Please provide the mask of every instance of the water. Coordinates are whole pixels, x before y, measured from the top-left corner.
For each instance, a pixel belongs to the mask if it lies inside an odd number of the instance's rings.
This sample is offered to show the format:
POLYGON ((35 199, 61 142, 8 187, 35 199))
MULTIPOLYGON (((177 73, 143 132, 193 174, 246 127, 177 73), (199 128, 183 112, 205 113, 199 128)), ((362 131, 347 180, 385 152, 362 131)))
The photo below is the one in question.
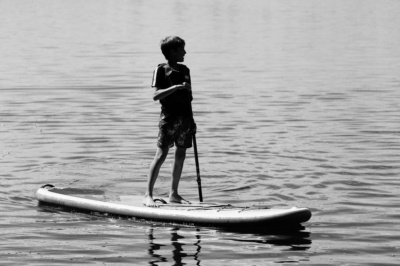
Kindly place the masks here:
MULTIPOLYGON (((0 141, 1 184, 0 193, 1 233, 0 256, 2 265, 64 265, 68 264, 119 265, 397 265, 399 261, 400 237, 399 214, 400 132, 399 121, 400 101, 400 35, 398 30, 400 2, 394 0, 372 1, 311 1, 210 1, 95 1, 5 0, 0 2, 0 59, 0 141), (60 187, 94 188, 112 194, 143 194, 149 165, 154 155, 159 104, 152 101, 150 84, 154 67, 164 61, 157 44, 164 35, 179 35, 187 41, 186 63, 191 69, 195 101, 193 106, 198 127, 198 142, 204 198, 208 201, 254 204, 260 203, 273 206, 305 206, 312 210, 313 216, 303 230, 292 232, 236 232, 210 228, 198 228, 64 212, 40 208, 33 194, 39 186, 49 182, 60 187)), ((193 154, 189 151, 180 188, 182 195, 195 200, 197 195, 193 154)), ((156 194, 168 194, 172 159, 167 159, 156 185, 156 194)))

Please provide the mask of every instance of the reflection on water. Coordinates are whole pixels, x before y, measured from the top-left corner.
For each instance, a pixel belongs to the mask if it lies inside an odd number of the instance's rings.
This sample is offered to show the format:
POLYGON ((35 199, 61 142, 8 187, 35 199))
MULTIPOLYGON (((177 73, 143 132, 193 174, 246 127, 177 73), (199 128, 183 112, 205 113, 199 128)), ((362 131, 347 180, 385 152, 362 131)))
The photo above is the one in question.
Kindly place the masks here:
MULTIPOLYGON (((155 260, 149 261, 150 265, 158 265, 157 262, 167 262, 168 258, 172 256, 173 264, 170 265, 185 265, 192 257, 195 262, 195 265, 201 265, 201 261, 199 257, 201 250, 201 237, 199 234, 195 234, 196 242, 192 244, 188 243, 191 239, 186 239, 181 235, 179 235, 179 228, 174 228, 170 230, 171 238, 172 251, 170 256, 164 255, 160 255, 157 253, 164 253, 162 249, 169 249, 168 245, 156 244, 157 240, 154 236, 154 228, 149 228, 146 232, 149 238, 149 253, 155 260), (189 244, 195 246, 195 250, 191 253, 189 244), (186 262, 182 263, 184 259, 186 262)), ((197 227, 196 232, 201 231, 197 227)))
POLYGON ((146 231, 149 246, 148 253, 153 259, 148 263, 151 265, 160 265, 167 262, 171 265, 207 265, 208 258, 207 253, 214 249, 219 249, 216 245, 216 240, 225 242, 225 247, 232 247, 236 246, 235 242, 239 243, 240 246, 247 247, 248 251, 241 250, 236 252, 242 254, 241 259, 247 263, 250 263, 249 259, 255 258, 265 252, 273 253, 271 246, 285 247, 286 252, 293 251, 305 251, 309 249, 311 244, 310 236, 310 232, 302 231, 306 228, 301 227, 301 231, 297 229, 287 230, 278 229, 266 231, 262 230, 256 233, 250 233, 251 230, 236 230, 197 228, 192 228, 188 235, 188 228, 173 227, 166 230, 170 234, 169 242, 166 241, 163 230, 153 226, 146 231), (217 239, 210 238, 210 234, 217 234, 217 239))

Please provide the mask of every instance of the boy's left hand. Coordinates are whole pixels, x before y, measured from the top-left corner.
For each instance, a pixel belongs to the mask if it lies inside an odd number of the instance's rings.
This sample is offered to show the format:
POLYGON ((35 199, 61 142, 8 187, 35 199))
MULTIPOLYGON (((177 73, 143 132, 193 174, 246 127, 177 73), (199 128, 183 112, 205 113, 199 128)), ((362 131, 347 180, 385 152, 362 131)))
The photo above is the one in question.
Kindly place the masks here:
POLYGON ((188 90, 191 91, 191 85, 189 83, 185 82, 184 81, 183 85, 187 91, 188 90))

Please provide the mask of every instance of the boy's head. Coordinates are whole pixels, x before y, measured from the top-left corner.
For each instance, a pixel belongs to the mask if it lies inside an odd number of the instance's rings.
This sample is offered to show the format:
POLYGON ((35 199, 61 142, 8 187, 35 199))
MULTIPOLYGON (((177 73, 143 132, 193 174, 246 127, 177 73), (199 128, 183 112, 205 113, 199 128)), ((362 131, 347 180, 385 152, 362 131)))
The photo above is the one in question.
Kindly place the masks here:
POLYGON ((166 59, 169 60, 171 59, 171 51, 175 51, 180 48, 184 48, 185 46, 185 41, 179 37, 177 36, 169 36, 161 40, 160 47, 161 45, 161 50, 166 59))

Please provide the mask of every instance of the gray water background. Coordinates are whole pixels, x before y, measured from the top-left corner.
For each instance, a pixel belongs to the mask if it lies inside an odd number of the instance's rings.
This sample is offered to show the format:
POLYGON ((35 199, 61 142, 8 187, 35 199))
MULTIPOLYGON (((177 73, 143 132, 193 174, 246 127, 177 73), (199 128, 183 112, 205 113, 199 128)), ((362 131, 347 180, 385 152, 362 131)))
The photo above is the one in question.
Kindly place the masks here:
MULTIPOLYGON (((400 244, 400 208, 399 191, 400 129, 399 125, 400 97, 400 1, 344 0, 228 1, 212 0, 192 1, 88 0, 84 1, 4 0, 0 2, 0 228, 0 265, 117 265, 398 265, 400 244), (298 206, 311 208, 313 216, 300 233, 260 232, 247 233, 128 220, 43 209, 36 204, 35 192, 42 184, 51 183, 60 187, 91 188, 112 195, 144 194, 149 165, 154 155, 160 104, 151 100, 151 77, 156 65, 164 61, 159 49, 159 40, 167 35, 179 35, 187 41, 185 63, 191 68, 203 191, 206 201, 251 205, 258 204, 280 207, 298 206)), ((198 199, 193 153, 189 150, 180 187, 181 194, 192 200, 198 199)), ((156 185, 156 193, 163 196, 168 193, 172 160, 167 159, 156 185)))

